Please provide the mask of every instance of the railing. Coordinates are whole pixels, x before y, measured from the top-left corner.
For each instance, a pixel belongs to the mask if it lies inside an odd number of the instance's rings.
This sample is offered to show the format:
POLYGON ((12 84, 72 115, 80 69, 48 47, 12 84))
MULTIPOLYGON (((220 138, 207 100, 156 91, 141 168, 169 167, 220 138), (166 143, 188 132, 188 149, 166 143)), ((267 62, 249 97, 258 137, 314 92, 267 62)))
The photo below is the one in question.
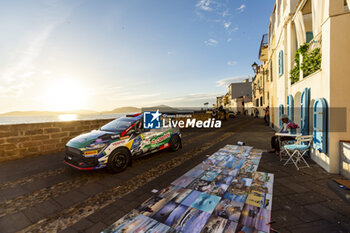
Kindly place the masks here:
POLYGON ((309 52, 315 49, 316 48, 317 48, 321 49, 322 45, 322 33, 317 34, 319 35, 315 35, 315 37, 309 42, 309 46, 308 50, 309 52))
POLYGON ((268 46, 268 34, 264 34, 262 37, 261 43, 259 51, 259 57, 257 58, 260 58, 262 50, 263 49, 268 46))

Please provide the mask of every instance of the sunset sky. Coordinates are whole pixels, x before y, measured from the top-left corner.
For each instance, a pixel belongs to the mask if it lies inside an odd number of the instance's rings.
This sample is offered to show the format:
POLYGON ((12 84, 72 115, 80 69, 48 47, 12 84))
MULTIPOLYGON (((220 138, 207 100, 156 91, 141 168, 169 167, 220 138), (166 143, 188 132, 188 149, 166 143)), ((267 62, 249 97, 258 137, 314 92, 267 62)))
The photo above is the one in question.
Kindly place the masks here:
POLYGON ((142 0, 68 0, 64 1, 56 0, 13 0, 1 5, 0 12, 1 17, 0 58, 0 112, 35 110, 46 110, 55 111, 85 109, 101 111, 123 106, 148 106, 162 104, 173 106, 199 106, 208 101, 213 104, 216 96, 225 94, 229 82, 241 80, 253 74, 251 65, 257 58, 261 38, 268 27, 268 20, 274 4, 274 0, 142 0))

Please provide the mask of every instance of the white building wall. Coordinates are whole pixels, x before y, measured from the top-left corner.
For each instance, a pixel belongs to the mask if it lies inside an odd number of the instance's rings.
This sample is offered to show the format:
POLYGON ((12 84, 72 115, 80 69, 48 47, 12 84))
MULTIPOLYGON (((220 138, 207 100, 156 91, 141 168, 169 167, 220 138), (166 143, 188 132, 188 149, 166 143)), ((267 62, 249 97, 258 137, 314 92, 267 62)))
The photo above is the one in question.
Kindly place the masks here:
MULTIPOLYGON (((326 170, 332 173, 339 173, 339 140, 350 140, 350 62, 350 12, 344 11, 344 0, 325 0, 325 17, 322 24, 322 45, 321 49, 322 57, 322 61, 321 70, 314 73, 292 85, 289 79, 289 73, 293 66, 295 51, 295 41, 296 41, 293 22, 293 17, 288 20, 288 14, 292 12, 299 0, 289 0, 286 5, 279 3, 280 0, 276 0, 276 11, 272 20, 275 16, 273 35, 270 35, 270 39, 275 37, 275 44, 274 48, 270 48, 274 54, 269 56, 273 63, 274 80, 270 85, 270 105, 275 116, 273 124, 278 127, 279 123, 278 115, 279 113, 278 108, 281 103, 286 107, 286 97, 291 94, 294 98, 294 107, 300 108, 300 98, 302 91, 306 88, 311 88, 310 95, 309 129, 311 135, 313 128, 313 113, 312 108, 316 99, 321 98, 326 99, 327 103, 330 108, 339 107, 347 107, 346 114, 347 123, 343 132, 338 132, 331 131, 328 135, 328 153, 326 154, 313 150, 311 154, 313 159, 326 170), (284 71, 282 76, 278 76, 278 52, 283 49, 284 57, 284 71), (284 19, 288 21, 283 29, 284 19), (286 7, 280 12, 282 6, 286 7)), ((330 129, 338 126, 340 121, 345 121, 335 114, 329 114, 328 120, 330 129)), ((300 125, 300 111, 294 108, 294 121, 300 125)), ((300 4, 307 2, 304 0, 300 4)))

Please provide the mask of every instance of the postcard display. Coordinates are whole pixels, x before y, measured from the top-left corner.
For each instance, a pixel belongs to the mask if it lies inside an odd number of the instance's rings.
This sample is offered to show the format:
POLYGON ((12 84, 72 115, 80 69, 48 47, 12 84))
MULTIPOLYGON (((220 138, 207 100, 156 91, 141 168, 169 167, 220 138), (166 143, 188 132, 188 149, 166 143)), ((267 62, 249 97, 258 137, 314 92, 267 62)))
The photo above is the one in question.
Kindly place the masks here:
POLYGON ((270 173, 257 172, 257 168, 261 158, 262 152, 247 146, 227 145, 188 172, 174 181, 167 187, 146 201, 103 231, 104 233, 119 232, 131 233, 148 232, 156 233, 175 232, 197 233, 202 232, 243 232, 247 233, 260 232, 270 232, 270 220, 271 214, 273 182, 274 176, 270 173))

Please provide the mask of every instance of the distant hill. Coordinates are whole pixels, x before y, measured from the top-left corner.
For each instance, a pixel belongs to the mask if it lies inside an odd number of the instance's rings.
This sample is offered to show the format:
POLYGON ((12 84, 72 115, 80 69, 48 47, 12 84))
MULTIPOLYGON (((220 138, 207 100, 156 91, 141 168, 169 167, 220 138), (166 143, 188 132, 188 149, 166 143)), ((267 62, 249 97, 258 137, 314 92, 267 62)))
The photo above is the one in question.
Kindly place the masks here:
POLYGON ((141 109, 136 107, 128 106, 126 107, 124 107, 116 108, 111 111, 106 111, 100 113, 136 113, 141 111, 141 109))
POLYGON ((160 112, 174 112, 179 110, 180 109, 169 107, 171 106, 163 105, 160 105, 156 106, 148 107, 144 107, 143 106, 142 111, 155 111, 159 109, 160 112))
POLYGON ((73 110, 75 111, 71 111, 59 112, 62 114, 98 114, 101 112, 90 110, 73 110))

